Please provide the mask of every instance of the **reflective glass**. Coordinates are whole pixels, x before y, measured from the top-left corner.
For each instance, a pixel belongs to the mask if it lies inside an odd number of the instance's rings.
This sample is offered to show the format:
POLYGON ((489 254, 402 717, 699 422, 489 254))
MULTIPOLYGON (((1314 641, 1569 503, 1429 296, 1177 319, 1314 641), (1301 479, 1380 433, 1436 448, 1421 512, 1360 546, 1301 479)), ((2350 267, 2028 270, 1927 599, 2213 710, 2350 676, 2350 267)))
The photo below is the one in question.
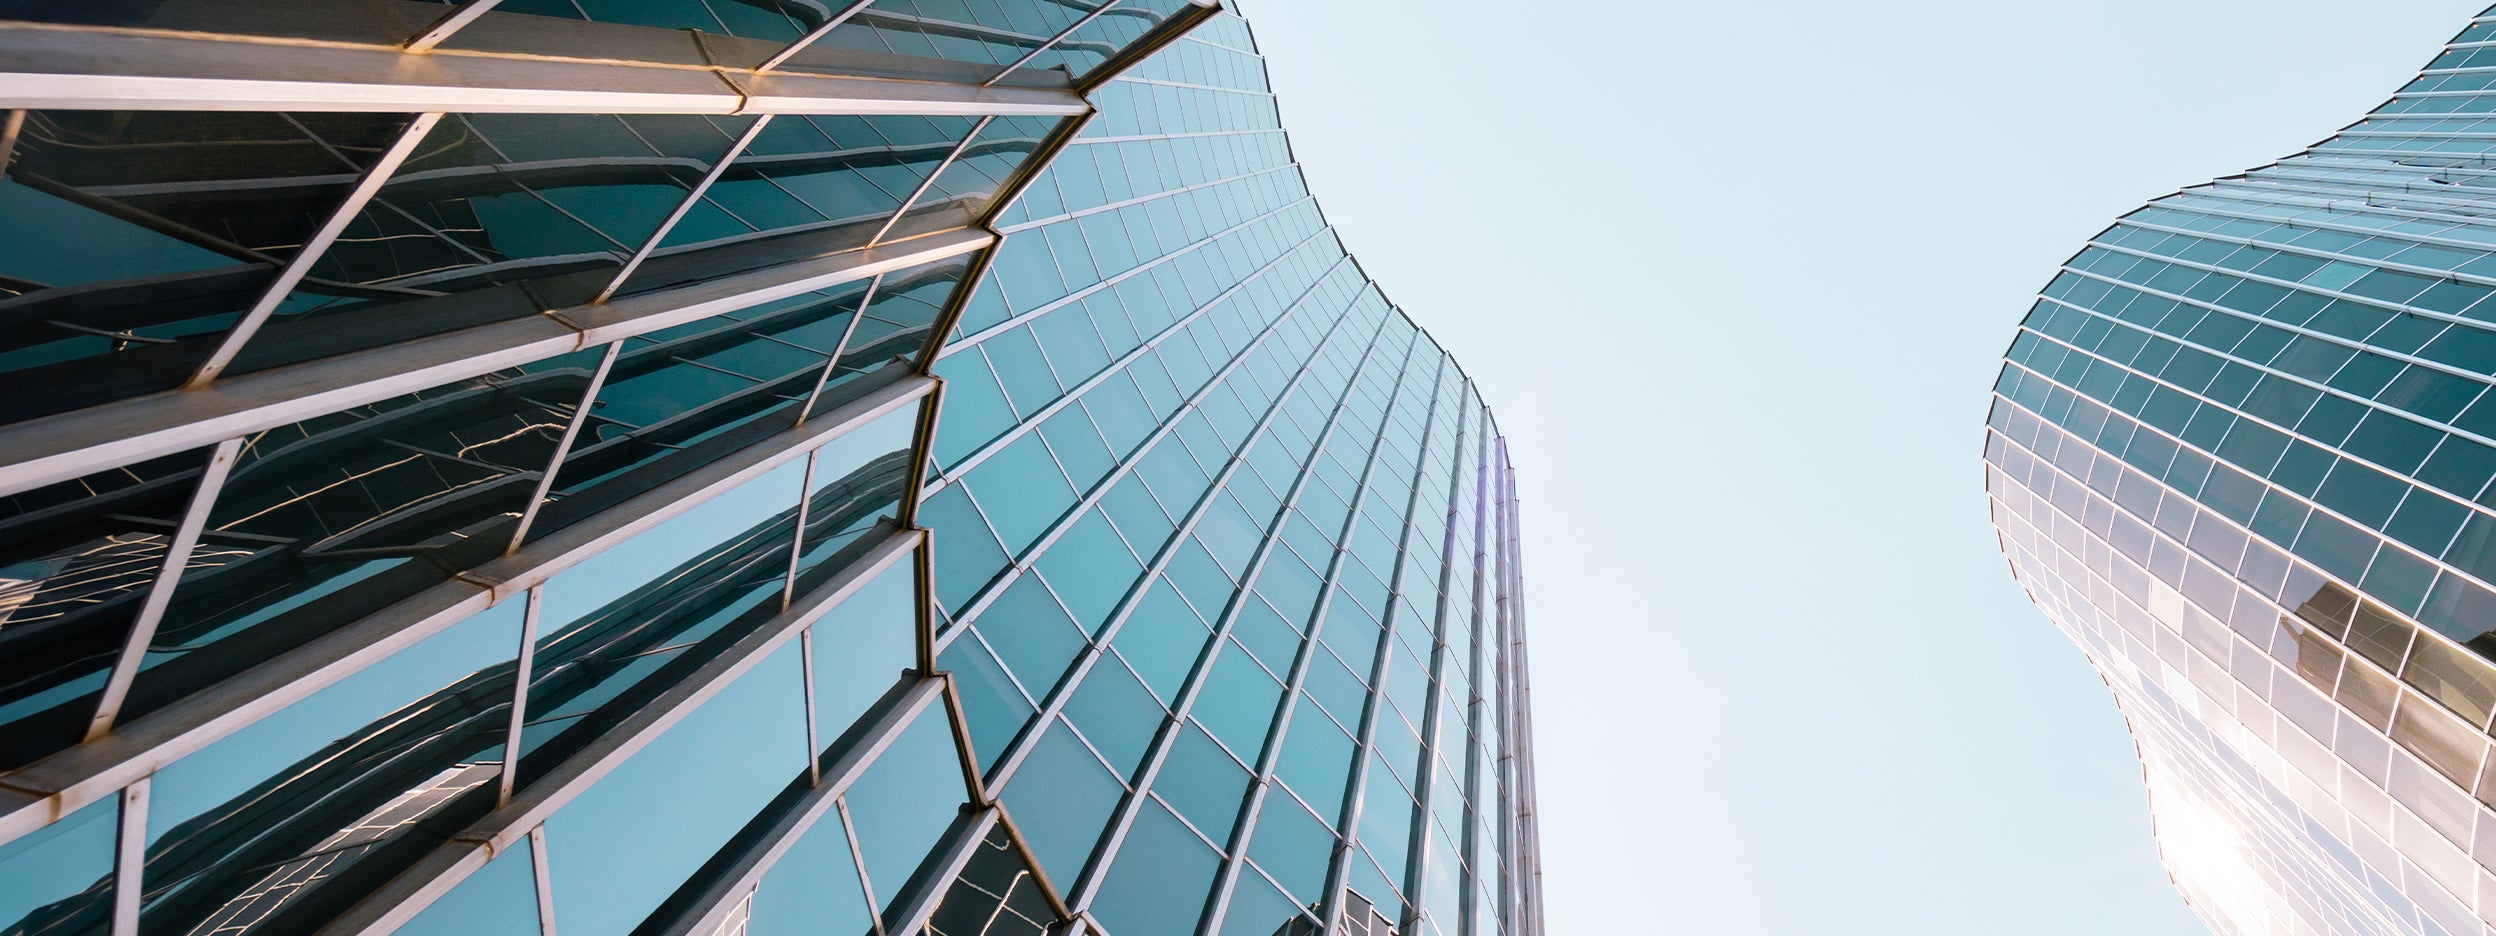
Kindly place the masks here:
POLYGON ((417 936, 538 936, 540 923, 532 854, 528 848, 513 848, 497 856, 424 909, 396 932, 417 936))
POLYGON ((195 371, 321 225, 342 205, 349 191, 408 125, 408 114, 38 111, 27 112, 0 192, 0 300, 0 397, 12 401, 0 423, 27 419, 177 386, 195 371))
POLYGON ((628 933, 669 894, 805 769, 804 711, 798 653, 789 646, 763 660, 556 813, 546 824, 549 880, 558 932, 610 936, 628 933))
POLYGON ((524 599, 511 599, 452 626, 158 771, 151 786, 143 919, 150 929, 254 932, 327 907, 394 874, 433 838, 417 829, 464 826, 493 807, 505 750, 524 599))
POLYGON ((1092 912, 1109 928, 1122 936, 1184 936, 1192 932, 1205 906, 1219 863, 1218 853, 1180 823, 1176 816, 1158 803, 1148 802, 1136 817, 1104 877, 1099 896, 1092 905, 1092 912))
POLYGON ((908 727, 844 795, 862 855, 860 859, 877 898, 885 902, 882 912, 889 915, 922 859, 936 845, 965 802, 961 765, 941 706, 930 706, 908 727))
POLYGON ((754 893, 747 933, 751 936, 812 936, 823 933, 864 933, 871 925, 868 906, 839 815, 828 810, 765 872, 754 893))
POLYGON ((1125 787, 1064 724, 1054 724, 1044 733, 1028 757, 999 794, 1052 880, 1074 880, 1084 867, 1093 848, 1125 792, 1125 787))
POLYGON ((0 890, 0 921, 9 933, 84 932, 102 930, 111 920, 114 849, 118 803, 117 795, 89 805, 56 822, 0 846, 0 878, 9 884, 0 890))
MULTIPOLYGON (((207 452, 196 451, 90 475, 0 499, 0 769, 12 768, 79 743, 96 711, 106 681, 164 559, 172 537, 197 488, 207 452)), ((221 544, 201 542, 190 562, 202 565, 218 563, 228 554, 221 544)))

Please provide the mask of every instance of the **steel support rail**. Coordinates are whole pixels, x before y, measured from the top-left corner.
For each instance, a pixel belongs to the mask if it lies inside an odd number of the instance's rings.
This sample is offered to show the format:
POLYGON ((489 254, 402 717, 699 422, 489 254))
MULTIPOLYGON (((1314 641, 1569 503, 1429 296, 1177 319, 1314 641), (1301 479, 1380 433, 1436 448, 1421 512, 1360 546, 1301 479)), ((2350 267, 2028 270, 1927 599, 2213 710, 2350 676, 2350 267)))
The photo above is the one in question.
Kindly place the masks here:
MULTIPOLYGON (((494 856, 525 841, 549 817, 778 650, 884 570, 906 558, 926 536, 923 530, 899 531, 801 600, 796 606, 742 638, 623 719, 618 725, 557 765, 548 774, 515 795, 510 803, 475 823, 319 930, 323 934, 363 934, 385 936, 411 919, 494 856)), ((868 746, 880 747, 890 744, 890 735, 867 739, 868 746)), ((894 722, 893 733, 909 722, 894 722)))
POLYGON ((171 391, 107 404, 0 428, 0 494, 17 492, 263 430, 720 314, 977 251, 995 240, 988 231, 964 228, 679 287, 473 328, 368 351, 232 377, 210 387, 171 391))
POLYGON ((906 375, 801 429, 792 429, 655 488, 325 635, 119 728, 101 739, 53 755, 0 777, 0 844, 56 820, 489 607, 516 596, 601 552, 815 449, 837 437, 928 396, 936 383, 929 377, 906 375))
POLYGON ((0 108, 30 109, 511 113, 846 114, 850 115, 1077 116, 1090 105, 1058 76, 987 86, 955 63, 862 54, 830 57, 811 71, 760 71, 713 65, 709 47, 751 45, 752 40, 489 12, 467 27, 465 35, 485 35, 497 48, 408 51, 402 44, 415 29, 378 16, 363 30, 339 22, 312 25, 337 39, 294 39, 171 30, 10 22, 0 33, 0 108), (819 69, 855 63, 854 75, 826 75, 819 69))

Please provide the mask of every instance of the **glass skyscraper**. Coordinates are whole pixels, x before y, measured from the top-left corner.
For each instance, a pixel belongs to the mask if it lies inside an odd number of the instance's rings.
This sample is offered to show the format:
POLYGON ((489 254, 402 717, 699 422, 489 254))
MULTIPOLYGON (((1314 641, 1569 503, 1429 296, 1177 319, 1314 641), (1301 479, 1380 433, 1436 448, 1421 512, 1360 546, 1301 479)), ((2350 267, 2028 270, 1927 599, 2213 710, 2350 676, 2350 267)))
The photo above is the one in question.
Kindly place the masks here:
POLYGON ((2496 391, 2496 29, 2496 9, 2471 22, 2415 80, 2359 122, 2283 161, 2164 197, 2121 218, 2065 264, 2023 321, 1995 388, 1984 452, 1993 521, 2017 579, 2106 679, 2138 743, 2161 857, 2198 914, 2220 933, 2482 934, 2496 931, 2496 760, 2488 758, 2496 692, 2496 391))
POLYGON ((1516 501, 1505 443, 1470 379, 1360 272, 1305 191, 1245 22, 1190 0, 101 0, 0 8, 0 439, 0 934, 971 934, 1540 936, 1541 915, 1516 501))

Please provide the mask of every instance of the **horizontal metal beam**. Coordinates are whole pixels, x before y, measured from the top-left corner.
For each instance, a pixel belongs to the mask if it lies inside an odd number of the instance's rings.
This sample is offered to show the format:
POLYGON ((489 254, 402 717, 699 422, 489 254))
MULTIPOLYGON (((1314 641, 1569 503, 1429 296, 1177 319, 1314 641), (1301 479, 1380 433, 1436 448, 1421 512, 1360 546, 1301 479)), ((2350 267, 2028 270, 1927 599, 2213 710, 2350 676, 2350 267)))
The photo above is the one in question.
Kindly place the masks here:
MULTIPOLYGON (((936 382, 927 376, 904 376, 799 428, 788 430, 624 501, 513 552, 407 598, 126 725, 100 739, 54 755, 0 777, 0 843, 5 843, 58 819, 483 610, 804 454, 835 438, 930 395, 936 382)), ((920 534, 908 530, 896 535, 894 549, 915 545, 920 534)))
POLYGON ((1079 115, 1090 106, 1057 76, 1055 88, 1004 83, 986 88, 948 63, 906 64, 880 57, 848 74, 824 74, 823 65, 767 72, 713 65, 694 34, 489 12, 464 34, 497 34, 497 49, 445 48, 410 53, 401 44, 408 34, 383 28, 370 38, 338 29, 347 40, 278 38, 144 28, 73 26, 0 21, 0 109, 46 109, 540 113, 1079 115), (581 39, 610 36, 626 41, 609 51, 582 47, 581 39))
POLYGON ((962 228, 658 291, 458 331, 381 348, 228 378, 208 387, 163 392, 0 428, 0 494, 16 493, 104 469, 188 450, 360 405, 720 314, 973 252, 995 241, 995 235, 981 229, 962 228))
MULTIPOLYGON (((809 594, 796 605, 712 657, 518 794, 510 804, 487 815, 320 930, 324 936, 351 934, 383 936, 416 917, 430 902, 492 857, 520 844, 540 824, 760 663, 861 588, 878 573, 903 560, 924 540, 924 530, 902 530, 809 594)), ((877 748, 890 743, 886 737, 864 742, 877 748)))

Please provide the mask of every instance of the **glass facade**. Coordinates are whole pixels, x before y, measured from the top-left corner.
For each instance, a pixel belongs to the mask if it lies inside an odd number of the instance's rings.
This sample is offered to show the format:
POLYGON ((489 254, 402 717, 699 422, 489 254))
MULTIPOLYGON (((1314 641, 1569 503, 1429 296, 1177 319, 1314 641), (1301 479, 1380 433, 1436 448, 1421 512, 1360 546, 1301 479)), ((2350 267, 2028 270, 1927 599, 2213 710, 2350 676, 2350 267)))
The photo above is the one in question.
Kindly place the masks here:
POLYGON ((2325 141, 2277 163, 2164 197, 2122 218, 2066 263, 2022 322, 1994 391, 1984 454, 1992 517, 2017 580, 2105 677, 2139 744, 2161 855, 2190 904, 2219 933, 2496 934, 2496 761, 2488 757, 2496 692, 2496 426, 2496 228, 2496 9, 2476 19, 2387 104, 2325 141))
POLYGON ((1464 372, 1359 270, 1304 189, 1246 22, 1190 0, 322 0, 166 0, 142 4, 14 3, 0 19, 0 598, 0 934, 974 934, 1539 936, 1542 929, 1514 472, 1496 422, 1464 372))

